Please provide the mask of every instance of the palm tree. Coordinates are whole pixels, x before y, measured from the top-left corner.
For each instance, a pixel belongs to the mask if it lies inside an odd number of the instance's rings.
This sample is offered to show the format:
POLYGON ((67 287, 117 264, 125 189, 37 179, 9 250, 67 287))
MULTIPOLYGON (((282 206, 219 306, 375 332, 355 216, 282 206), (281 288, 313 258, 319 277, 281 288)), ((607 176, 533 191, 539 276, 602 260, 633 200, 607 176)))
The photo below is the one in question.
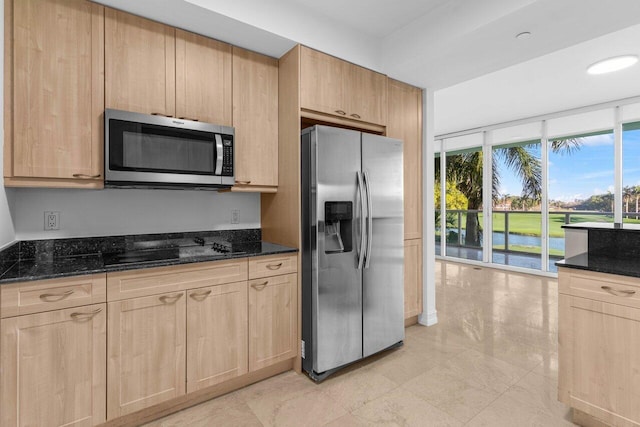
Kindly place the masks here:
MULTIPOLYGON (((446 177, 447 181, 455 183, 457 189, 467 197, 468 201, 466 220, 465 246, 480 246, 481 240, 481 230, 477 211, 482 207, 482 185, 483 155, 481 151, 464 152, 447 156, 446 177)), ((501 158, 507 167, 513 171, 520 179, 522 183, 522 192, 523 206, 526 206, 526 202, 539 202, 542 194, 541 163, 534 151, 539 143, 532 143, 514 147, 496 148, 492 157, 493 170, 492 179, 492 198, 495 202, 499 196, 498 191, 500 184, 500 176, 497 166, 497 159, 501 158)), ((564 139, 551 141, 550 148, 553 152, 561 154, 570 154, 581 148, 582 142, 580 138, 568 138, 564 139)), ((436 166, 436 177, 441 176, 438 172, 439 162, 436 166)))
MULTIPOLYGON (((628 213, 629 211, 629 201, 630 201, 633 194, 633 188, 629 186, 625 186, 624 188, 623 186, 623 198, 625 205, 625 212, 628 213)), ((628 214, 627 217, 628 219, 628 214)))

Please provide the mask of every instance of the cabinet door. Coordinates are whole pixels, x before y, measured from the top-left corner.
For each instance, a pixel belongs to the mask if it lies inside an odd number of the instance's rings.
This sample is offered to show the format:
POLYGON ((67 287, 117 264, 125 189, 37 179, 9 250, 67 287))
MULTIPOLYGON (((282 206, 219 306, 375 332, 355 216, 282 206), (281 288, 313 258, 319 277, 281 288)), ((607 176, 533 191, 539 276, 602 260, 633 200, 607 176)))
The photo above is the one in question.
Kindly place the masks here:
POLYGON ((343 79, 344 89, 343 91, 345 99, 344 103, 348 118, 381 125, 385 125, 387 120, 387 76, 350 63, 345 62, 343 66, 345 70, 343 79))
POLYGON ((2 426, 86 426, 97 425, 105 421, 106 365, 106 304, 100 304, 3 319, 0 323, 2 352, 1 363, 2 374, 1 378, 2 426))
POLYGON ((254 371, 291 358, 295 357, 297 352, 296 340, 297 332, 297 273, 254 280, 249 281, 249 370, 254 371))
POLYGON ((108 381, 107 406, 108 419, 112 419, 185 394, 185 346, 186 320, 184 291, 176 293, 131 299, 109 303, 108 332, 108 365, 107 369, 108 381))
POLYGON ((233 124, 235 128, 235 160, 237 189, 247 186, 261 186, 276 187, 278 183, 278 60, 235 47, 233 51, 233 124))
POLYGON ((246 373, 248 369, 247 281, 236 283, 216 286, 188 291, 187 306, 187 392, 191 392, 226 381, 246 373))
POLYGON ((5 171, 6 175, 21 177, 81 179, 102 177, 102 126, 101 116, 104 106, 104 8, 91 2, 78 0, 7 0, 7 24, 12 30, 13 46, 5 52, 7 62, 13 57, 13 67, 8 70, 5 95, 13 97, 13 111, 5 111, 5 114, 13 114, 13 119, 8 119, 7 136, 9 142, 13 125, 12 171, 5 171))
POLYGON ((404 239, 417 239, 422 238, 422 90, 395 80, 389 79, 388 86, 388 111, 387 136, 404 141, 403 149, 404 169, 404 239))
POLYGON ((423 271, 422 266, 422 239, 415 239, 413 240, 405 240, 404 245, 404 315, 405 319, 418 315, 422 312, 422 289, 423 291, 422 275, 423 271))
POLYGON ((232 126, 232 50, 231 45, 182 30, 176 29, 176 117, 202 121, 215 124, 228 126, 232 126))
POLYGON ((106 68, 105 72, 106 108, 116 109, 151 114, 175 116, 175 29, 165 25, 123 12, 108 8, 105 12, 105 58, 106 68))
POLYGON ((561 294, 559 301, 560 322, 559 327, 559 399, 565 403, 602 420, 611 425, 637 425, 630 422, 640 423, 640 342, 640 309, 561 294))
POLYGON ((300 96, 300 108, 316 111, 333 115, 346 116, 347 107, 344 103, 343 84, 345 62, 337 58, 305 47, 301 47, 300 96))

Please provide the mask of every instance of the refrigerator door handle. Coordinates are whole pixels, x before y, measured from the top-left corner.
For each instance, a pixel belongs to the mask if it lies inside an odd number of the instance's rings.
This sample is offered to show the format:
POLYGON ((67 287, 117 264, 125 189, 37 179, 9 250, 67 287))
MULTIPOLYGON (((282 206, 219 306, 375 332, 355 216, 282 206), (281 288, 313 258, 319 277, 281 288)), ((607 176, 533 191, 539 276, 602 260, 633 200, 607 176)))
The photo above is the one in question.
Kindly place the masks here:
POLYGON ((365 189, 363 184, 363 180, 361 172, 357 171, 356 173, 357 177, 357 188, 360 194, 360 251, 358 255, 358 265, 357 269, 363 269, 365 251, 366 249, 365 217, 364 213, 365 199, 365 189))
POLYGON ((365 256, 365 268, 368 268, 370 264, 371 253, 372 249, 372 241, 373 233, 372 235, 373 218, 372 203, 370 187, 370 181, 369 176, 367 171, 364 171, 364 183, 366 191, 367 197, 367 248, 365 256))

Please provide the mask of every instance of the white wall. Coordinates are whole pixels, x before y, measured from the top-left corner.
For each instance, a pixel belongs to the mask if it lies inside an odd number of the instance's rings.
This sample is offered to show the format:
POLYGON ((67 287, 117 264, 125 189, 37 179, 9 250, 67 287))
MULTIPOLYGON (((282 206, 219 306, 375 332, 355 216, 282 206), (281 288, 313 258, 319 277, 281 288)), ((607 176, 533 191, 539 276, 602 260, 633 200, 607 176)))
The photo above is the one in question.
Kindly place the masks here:
POLYGON ((11 208, 14 219, 16 238, 20 240, 91 236, 157 233, 183 231, 215 230, 260 227, 260 198, 259 194, 219 193, 208 191, 157 190, 118 189, 96 190, 44 189, 15 189, 11 208), (44 231, 44 211, 60 211, 60 231, 44 231), (232 209, 240 209, 240 224, 230 224, 232 209))
MULTIPOLYGON (((3 170, 3 152, 4 130, 2 126, 0 129, 0 249, 15 240, 15 235, 13 223, 10 213, 9 202, 12 195, 10 190, 7 194, 4 187, 3 170)), ((0 0, 0 46, 4 46, 4 1, 0 0)), ((3 72, 4 68, 0 66, 0 100, 3 100, 3 72)), ((0 117, 3 117, 3 103, 0 101, 0 117)))

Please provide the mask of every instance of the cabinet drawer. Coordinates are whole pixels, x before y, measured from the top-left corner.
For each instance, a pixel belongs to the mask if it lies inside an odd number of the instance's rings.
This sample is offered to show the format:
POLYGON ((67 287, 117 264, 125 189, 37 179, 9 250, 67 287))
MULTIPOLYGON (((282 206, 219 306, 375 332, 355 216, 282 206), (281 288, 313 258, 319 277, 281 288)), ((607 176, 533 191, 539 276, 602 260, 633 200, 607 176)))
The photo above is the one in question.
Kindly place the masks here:
POLYGON ((287 274, 297 272, 297 255, 276 255, 272 256, 257 257, 249 259, 249 279, 287 274))
POLYGON ((242 281, 247 280, 247 258, 232 260, 164 267, 144 269, 132 271, 107 273, 107 301, 112 301, 135 297, 145 296, 169 292, 175 292, 189 289, 242 281))
POLYGON ((629 277, 609 274, 590 272, 581 273, 570 272, 565 269, 559 269, 559 292, 565 294, 616 304, 623 305, 631 307, 640 308, 640 279, 629 278, 629 277))
POLYGON ((105 302, 106 298, 106 274, 101 274, 78 276, 3 285, 0 292, 1 298, 0 316, 3 318, 60 309, 105 302))

